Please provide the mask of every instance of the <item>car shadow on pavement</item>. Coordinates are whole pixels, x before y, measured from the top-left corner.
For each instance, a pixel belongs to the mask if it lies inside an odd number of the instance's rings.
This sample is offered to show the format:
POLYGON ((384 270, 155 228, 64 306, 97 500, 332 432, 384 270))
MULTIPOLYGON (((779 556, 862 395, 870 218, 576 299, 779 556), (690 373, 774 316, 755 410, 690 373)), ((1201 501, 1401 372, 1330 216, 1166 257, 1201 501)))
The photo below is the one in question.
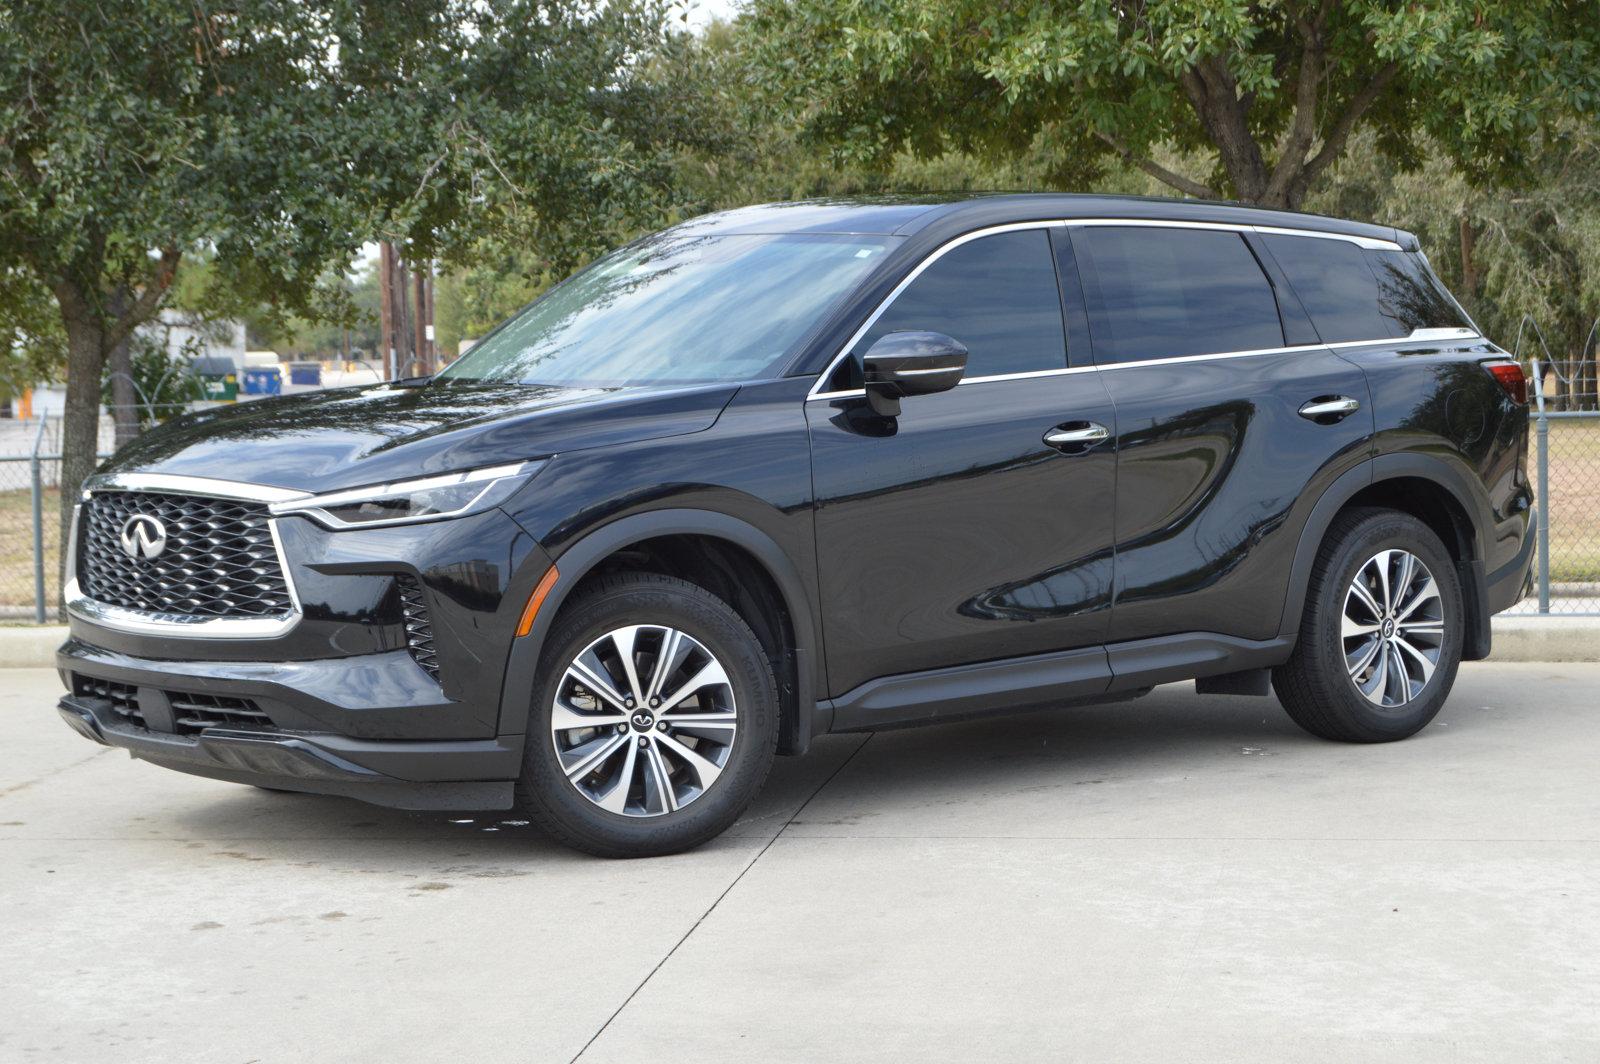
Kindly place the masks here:
MULTIPOLYGON (((765 790, 737 826, 709 845, 735 847, 769 839, 792 820, 816 823, 815 814, 838 816, 845 806, 854 816, 870 816, 881 806, 984 799, 998 822, 1006 818, 1008 797, 1024 803, 1029 792, 1116 780, 1120 785, 1236 771, 1242 758, 1304 757, 1341 748, 1300 732, 1273 699, 1199 695, 1175 685, 1134 701, 1099 705, 1058 707, 872 734, 829 736, 818 740, 806 758, 778 758, 765 790)), ((523 864, 575 856, 514 812, 415 813, 374 807, 348 799, 237 788, 211 801, 175 803, 173 826, 191 839, 254 842, 309 859, 378 848, 415 862, 486 857, 523 864)), ((1434 728, 1410 742, 1427 743, 1434 728)))
MULTIPOLYGON (((1138 700, 1107 705, 1063 707, 880 733, 834 784, 842 787, 869 762, 875 791, 890 783, 906 792, 988 790, 1022 775, 1113 768, 1125 779, 1222 754, 1230 756, 1278 747, 1319 743, 1296 729, 1270 698, 1201 697, 1177 687, 1138 700)), ((515 812, 418 813, 386 809, 348 799, 235 787, 213 800, 178 803, 175 826, 189 837, 203 840, 254 839, 291 843, 308 850, 390 841, 454 856, 483 847, 502 853, 509 839, 526 855, 566 852, 515 812)), ((740 826, 766 825, 755 833, 769 836, 814 796, 864 736, 826 736, 806 758, 778 758, 769 784, 740 826)), ((752 835, 735 827, 732 837, 752 835)))

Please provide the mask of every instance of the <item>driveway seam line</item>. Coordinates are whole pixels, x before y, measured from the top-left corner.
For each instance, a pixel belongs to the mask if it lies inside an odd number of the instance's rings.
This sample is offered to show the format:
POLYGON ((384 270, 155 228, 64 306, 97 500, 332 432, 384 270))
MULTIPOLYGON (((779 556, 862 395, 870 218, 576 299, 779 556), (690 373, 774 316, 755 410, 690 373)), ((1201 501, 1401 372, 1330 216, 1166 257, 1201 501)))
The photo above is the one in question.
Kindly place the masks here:
POLYGON ((42 775, 10 785, 0 790, 0 798, 7 797, 30 788, 44 781, 89 763, 101 756, 111 752, 113 748, 108 746, 103 746, 79 760, 46 772, 42 775))
POLYGON ((723 900, 814 800, 855 758, 876 733, 868 733, 866 737, 816 788, 764 845, 752 857, 727 886, 693 924, 666 953, 571 1059, 568 1064, 575 1064, 580 1059, 676 952, 710 915, 723 900))

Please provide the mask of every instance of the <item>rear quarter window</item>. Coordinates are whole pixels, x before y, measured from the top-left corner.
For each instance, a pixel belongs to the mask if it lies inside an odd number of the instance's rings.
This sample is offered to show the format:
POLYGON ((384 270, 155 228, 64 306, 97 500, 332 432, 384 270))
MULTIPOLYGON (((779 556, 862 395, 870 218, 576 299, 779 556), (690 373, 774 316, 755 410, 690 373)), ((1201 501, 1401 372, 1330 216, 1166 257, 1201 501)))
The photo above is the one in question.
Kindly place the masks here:
POLYGON ((1396 324, 1396 335, 1403 337, 1416 329, 1470 327, 1470 322, 1453 298, 1432 273, 1419 252, 1368 250, 1365 255, 1375 277, 1380 294, 1379 305, 1383 314, 1396 324))
POLYGON ((1382 297, 1376 276, 1362 248, 1349 241, 1326 238, 1266 235, 1262 241, 1284 272, 1324 344, 1385 339, 1395 335, 1395 325, 1381 308, 1382 297))

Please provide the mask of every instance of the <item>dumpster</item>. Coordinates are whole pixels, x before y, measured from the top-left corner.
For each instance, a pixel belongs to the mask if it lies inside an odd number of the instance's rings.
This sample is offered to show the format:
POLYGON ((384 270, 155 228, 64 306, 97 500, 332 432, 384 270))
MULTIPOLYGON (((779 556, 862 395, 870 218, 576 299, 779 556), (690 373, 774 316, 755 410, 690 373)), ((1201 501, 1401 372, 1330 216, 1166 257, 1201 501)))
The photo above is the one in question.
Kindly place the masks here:
POLYGON ((320 362, 310 361, 299 361, 290 363, 289 378, 289 383, 296 386, 309 387, 320 387, 322 383, 322 367, 320 362))
POLYGON ((232 402, 237 400, 239 385, 237 368, 232 359, 219 356, 205 356, 194 360, 189 370, 199 381, 203 398, 208 401, 232 402))
POLYGON ((243 392, 249 395, 279 395, 282 391, 282 373, 277 366, 271 367, 256 367, 246 368, 243 375, 243 392))

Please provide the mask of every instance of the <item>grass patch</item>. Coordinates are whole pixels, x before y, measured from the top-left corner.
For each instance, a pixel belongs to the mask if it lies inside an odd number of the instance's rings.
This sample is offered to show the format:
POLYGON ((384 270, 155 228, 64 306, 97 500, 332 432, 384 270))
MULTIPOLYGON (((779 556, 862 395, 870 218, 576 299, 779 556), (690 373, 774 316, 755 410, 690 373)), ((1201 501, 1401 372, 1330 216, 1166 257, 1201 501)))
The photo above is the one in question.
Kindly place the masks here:
MULTIPOLYGON (((1577 420, 1554 420, 1549 423, 1548 452, 1549 473, 1548 500, 1551 580, 1559 582, 1600 581, 1600 418, 1577 420)), ((1530 457, 1530 467, 1536 462, 1536 449, 1530 457)), ((1536 476, 1536 469, 1530 468, 1530 474, 1536 476)))
MULTIPOLYGON (((17 607, 33 606, 35 600, 31 492, 24 490, 0 491, 0 606, 17 607)), ((55 607, 58 598, 56 583, 58 549, 57 518, 59 503, 59 489, 46 488, 42 501, 44 533, 46 591, 47 606, 55 607)))

